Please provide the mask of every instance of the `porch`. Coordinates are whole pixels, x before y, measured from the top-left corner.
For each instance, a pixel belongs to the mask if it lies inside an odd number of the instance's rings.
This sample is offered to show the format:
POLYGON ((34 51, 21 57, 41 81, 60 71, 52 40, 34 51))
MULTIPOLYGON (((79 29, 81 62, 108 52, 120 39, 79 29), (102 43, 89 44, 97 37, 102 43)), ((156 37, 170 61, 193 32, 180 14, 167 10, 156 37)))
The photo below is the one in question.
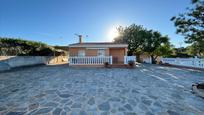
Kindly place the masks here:
POLYGON ((101 66, 99 65, 103 66, 104 64, 104 63, 108 62, 111 65, 127 65, 129 61, 136 61, 136 57, 134 56, 124 56, 120 58, 123 58, 123 61, 117 62, 119 61, 114 61, 113 56, 93 56, 87 57, 89 56, 81 57, 76 56, 74 57, 69 57, 68 61, 69 63, 69 65, 94 65, 101 66))

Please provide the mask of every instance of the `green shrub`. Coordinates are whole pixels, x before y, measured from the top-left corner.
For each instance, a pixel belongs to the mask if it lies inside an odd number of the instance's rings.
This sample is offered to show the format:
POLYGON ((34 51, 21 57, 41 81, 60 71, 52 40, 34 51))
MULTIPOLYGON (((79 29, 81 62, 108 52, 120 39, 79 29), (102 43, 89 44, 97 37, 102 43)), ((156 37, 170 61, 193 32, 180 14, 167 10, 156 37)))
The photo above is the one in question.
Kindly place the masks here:
POLYGON ((0 37, 0 55, 5 56, 5 55, 10 56, 53 56, 55 53, 56 57, 58 55, 65 55, 66 53, 64 51, 55 49, 56 48, 47 45, 47 44, 39 42, 32 41, 19 39, 11 38, 4 38, 0 37))

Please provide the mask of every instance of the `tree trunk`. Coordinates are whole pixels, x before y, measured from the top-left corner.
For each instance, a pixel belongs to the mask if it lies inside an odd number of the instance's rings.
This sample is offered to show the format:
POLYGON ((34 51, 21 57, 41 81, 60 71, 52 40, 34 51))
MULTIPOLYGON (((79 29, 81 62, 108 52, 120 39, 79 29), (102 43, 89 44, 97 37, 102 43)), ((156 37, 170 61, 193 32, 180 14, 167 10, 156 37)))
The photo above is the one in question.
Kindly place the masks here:
POLYGON ((140 57, 140 53, 134 53, 136 57, 136 61, 140 63, 141 63, 140 57))
POLYGON ((156 58, 155 60, 154 55, 151 55, 152 63, 152 64, 156 64, 156 58))

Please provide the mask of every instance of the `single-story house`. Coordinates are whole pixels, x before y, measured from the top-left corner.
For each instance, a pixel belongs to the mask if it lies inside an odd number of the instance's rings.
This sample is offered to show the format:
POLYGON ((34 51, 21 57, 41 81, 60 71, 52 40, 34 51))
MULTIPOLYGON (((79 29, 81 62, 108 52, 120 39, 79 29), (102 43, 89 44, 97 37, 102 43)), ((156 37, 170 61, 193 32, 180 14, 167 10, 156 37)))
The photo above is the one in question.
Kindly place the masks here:
POLYGON ((79 40, 79 43, 70 44, 69 47, 69 65, 102 65, 106 62, 108 62, 110 64, 126 64, 131 60, 136 61, 135 56, 127 56, 128 46, 127 44, 120 44, 109 42, 82 42, 81 37, 79 40))

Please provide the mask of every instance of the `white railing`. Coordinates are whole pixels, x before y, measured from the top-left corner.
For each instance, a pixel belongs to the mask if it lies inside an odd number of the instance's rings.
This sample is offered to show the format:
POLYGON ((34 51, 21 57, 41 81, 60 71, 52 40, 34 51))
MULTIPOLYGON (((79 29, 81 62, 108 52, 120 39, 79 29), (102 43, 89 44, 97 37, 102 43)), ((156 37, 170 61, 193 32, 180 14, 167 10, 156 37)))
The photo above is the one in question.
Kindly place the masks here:
POLYGON ((177 65, 190 67, 203 68, 204 68, 204 59, 194 58, 161 58, 162 63, 167 63, 173 65, 177 65))
POLYGON ((136 56, 124 56, 124 64, 128 64, 129 61, 136 61, 136 56))
POLYGON ((112 64, 112 56, 105 56, 101 57, 69 57, 69 64, 72 65, 102 65, 106 62, 109 62, 107 63, 112 64))

